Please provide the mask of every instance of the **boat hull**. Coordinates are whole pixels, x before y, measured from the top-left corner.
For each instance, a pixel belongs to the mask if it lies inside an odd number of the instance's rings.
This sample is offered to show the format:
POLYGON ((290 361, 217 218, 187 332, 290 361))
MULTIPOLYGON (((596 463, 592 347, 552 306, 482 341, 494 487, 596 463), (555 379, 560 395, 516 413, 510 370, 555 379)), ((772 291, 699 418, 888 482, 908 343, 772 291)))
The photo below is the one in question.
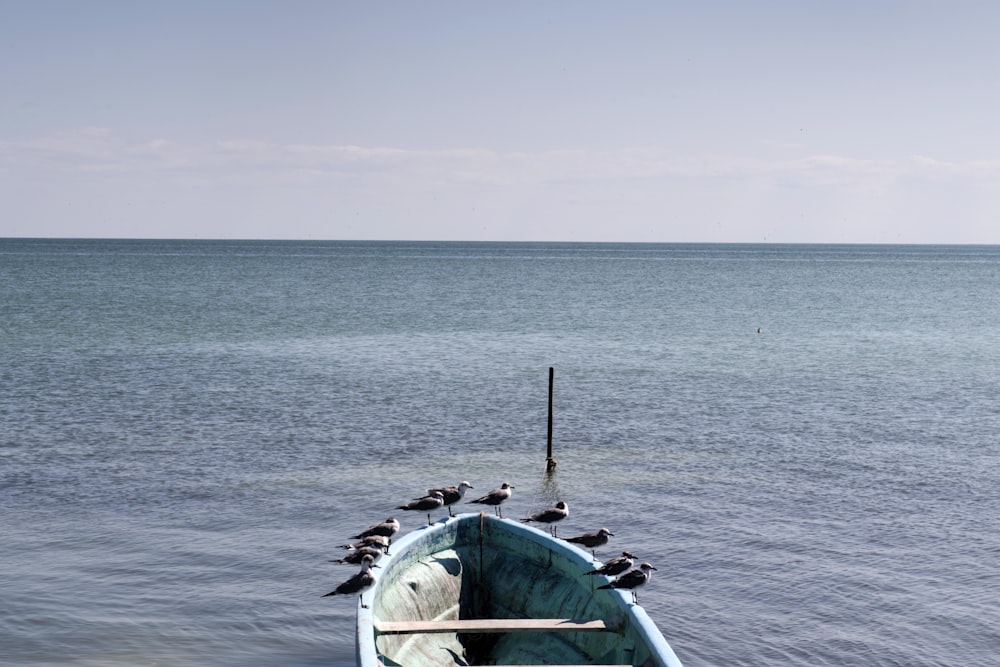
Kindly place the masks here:
POLYGON ((464 514, 417 530, 398 540, 381 560, 377 584, 364 596, 369 608, 358 608, 357 654, 359 667, 403 665, 410 667, 463 664, 482 665, 641 665, 645 667, 681 667, 678 658, 642 608, 631 603, 631 593, 614 590, 595 590, 608 579, 582 575, 596 566, 590 554, 528 526, 484 514, 464 514))

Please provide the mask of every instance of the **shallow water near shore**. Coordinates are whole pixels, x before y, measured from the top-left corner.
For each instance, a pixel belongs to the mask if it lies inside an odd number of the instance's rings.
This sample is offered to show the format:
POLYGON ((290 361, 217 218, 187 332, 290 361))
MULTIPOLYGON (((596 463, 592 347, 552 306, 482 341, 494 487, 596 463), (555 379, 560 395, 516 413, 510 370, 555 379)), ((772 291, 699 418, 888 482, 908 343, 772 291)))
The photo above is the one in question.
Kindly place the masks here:
POLYGON ((432 486, 469 480, 482 494, 506 480, 517 487, 503 514, 518 518, 560 499, 571 507, 560 536, 608 527, 616 535, 599 557, 629 549, 660 568, 639 599, 685 665, 992 666, 1000 639, 1000 494, 997 490, 1000 445, 1000 247, 128 241, 0 240, 3 322, 0 373, 0 572, 0 637, 6 662, 18 665, 336 665, 354 664, 353 600, 321 597, 355 569, 330 563, 350 535, 393 514, 412 530, 427 516, 394 509, 432 486), (548 367, 555 367, 554 477, 544 476, 548 367))

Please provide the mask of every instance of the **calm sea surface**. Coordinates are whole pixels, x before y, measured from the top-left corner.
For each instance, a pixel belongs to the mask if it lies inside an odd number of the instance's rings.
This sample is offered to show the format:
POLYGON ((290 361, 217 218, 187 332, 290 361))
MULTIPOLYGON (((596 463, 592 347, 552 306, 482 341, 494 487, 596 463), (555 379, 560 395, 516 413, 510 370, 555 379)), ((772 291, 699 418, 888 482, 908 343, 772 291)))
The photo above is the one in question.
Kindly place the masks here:
POLYGON ((483 493, 507 480, 517 487, 504 515, 519 517, 561 498, 572 509, 559 534, 609 527, 616 535, 599 557, 630 549, 660 569, 639 598, 686 666, 996 666, 1000 633, 1000 247, 121 241, 5 240, 0 245, 0 661, 9 665, 352 666, 354 599, 320 597, 356 570, 327 562, 354 532, 393 514, 415 529, 426 517, 392 509, 432 486, 468 480, 483 493), (549 366, 555 367, 555 477, 544 480, 549 366))

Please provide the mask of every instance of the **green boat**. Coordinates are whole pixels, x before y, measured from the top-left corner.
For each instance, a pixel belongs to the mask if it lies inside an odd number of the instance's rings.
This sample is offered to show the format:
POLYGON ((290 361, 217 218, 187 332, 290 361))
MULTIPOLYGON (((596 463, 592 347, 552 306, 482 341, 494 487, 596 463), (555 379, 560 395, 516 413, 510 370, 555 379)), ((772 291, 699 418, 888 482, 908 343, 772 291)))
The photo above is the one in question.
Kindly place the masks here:
POLYGON ((631 591, 596 589, 608 581, 604 576, 582 576, 597 566, 590 554, 534 528, 484 514, 464 514, 418 529, 397 540, 379 562, 377 583, 363 595, 358 607, 357 658, 359 667, 418 667, 471 665, 605 665, 648 667, 682 667, 670 646, 642 608, 632 603, 631 591))

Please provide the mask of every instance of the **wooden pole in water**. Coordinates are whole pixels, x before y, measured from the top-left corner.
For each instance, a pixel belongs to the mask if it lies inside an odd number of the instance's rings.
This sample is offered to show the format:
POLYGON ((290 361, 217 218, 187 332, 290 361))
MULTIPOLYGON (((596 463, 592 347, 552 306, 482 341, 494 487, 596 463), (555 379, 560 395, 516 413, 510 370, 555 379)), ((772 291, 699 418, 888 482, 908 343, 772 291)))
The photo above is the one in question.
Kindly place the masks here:
POLYGON ((554 378, 554 367, 549 367, 549 374, 548 409, 547 450, 546 471, 551 473, 556 468, 556 462, 553 457, 552 446, 553 422, 553 400, 554 378))

